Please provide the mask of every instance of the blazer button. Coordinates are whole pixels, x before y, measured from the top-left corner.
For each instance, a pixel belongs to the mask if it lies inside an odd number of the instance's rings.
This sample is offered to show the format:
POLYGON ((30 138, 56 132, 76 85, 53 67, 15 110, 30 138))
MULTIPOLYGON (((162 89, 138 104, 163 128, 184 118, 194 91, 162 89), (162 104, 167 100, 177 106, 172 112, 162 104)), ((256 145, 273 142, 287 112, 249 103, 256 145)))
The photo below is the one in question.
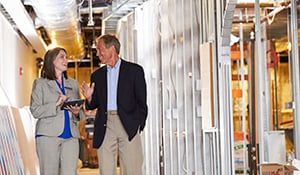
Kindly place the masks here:
POLYGON ((106 127, 108 125, 105 124, 102 126, 106 127))

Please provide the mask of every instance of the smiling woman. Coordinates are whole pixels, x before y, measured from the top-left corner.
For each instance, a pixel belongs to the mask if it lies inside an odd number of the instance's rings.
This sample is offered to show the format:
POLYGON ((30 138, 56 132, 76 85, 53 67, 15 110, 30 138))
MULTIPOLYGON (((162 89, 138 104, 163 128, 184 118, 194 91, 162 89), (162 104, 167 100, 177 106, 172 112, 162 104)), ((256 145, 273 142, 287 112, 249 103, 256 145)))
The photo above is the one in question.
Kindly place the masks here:
POLYGON ((77 168, 77 162, 79 150, 78 138, 79 138, 78 122, 84 117, 84 113, 82 105, 69 105, 61 109, 61 107, 68 99, 72 100, 80 98, 79 91, 79 87, 77 81, 67 77, 67 51, 63 48, 57 47, 47 51, 44 57, 44 64, 41 73, 41 78, 36 79, 33 84, 31 96, 30 110, 34 118, 37 118, 36 132, 35 139, 36 137, 37 152, 39 160, 41 174, 59 174, 60 171, 62 175, 72 174, 76 174, 77 168))
MULTIPOLYGON (((53 62, 53 63, 55 67, 55 72, 59 74, 61 74, 63 72, 67 71, 67 67, 68 63, 66 53, 64 50, 60 50, 57 56, 53 62)), ((56 77, 60 77, 60 75, 56 75, 56 77)), ((58 78, 59 80, 61 79, 59 78, 58 78)))

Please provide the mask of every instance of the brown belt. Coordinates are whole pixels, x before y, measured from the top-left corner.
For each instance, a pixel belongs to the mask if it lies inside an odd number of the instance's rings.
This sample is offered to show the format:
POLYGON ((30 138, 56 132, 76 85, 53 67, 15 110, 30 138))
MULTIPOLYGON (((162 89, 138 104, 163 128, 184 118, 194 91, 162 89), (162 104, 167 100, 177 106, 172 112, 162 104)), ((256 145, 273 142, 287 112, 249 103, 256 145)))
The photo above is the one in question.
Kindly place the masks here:
POLYGON ((104 114, 111 115, 118 115, 118 114, 117 110, 109 110, 104 114))

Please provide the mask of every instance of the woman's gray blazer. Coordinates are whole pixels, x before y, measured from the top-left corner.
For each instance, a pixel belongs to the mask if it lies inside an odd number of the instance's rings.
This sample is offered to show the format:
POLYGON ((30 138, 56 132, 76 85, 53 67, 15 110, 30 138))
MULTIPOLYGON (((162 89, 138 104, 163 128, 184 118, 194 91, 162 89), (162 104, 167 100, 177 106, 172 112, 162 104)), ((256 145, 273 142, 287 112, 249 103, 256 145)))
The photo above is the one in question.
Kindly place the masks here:
MULTIPOLYGON (((61 110, 59 106, 56 107, 56 102, 62 93, 55 80, 51 80, 43 78, 39 78, 34 81, 32 89, 31 99, 30 110, 34 118, 38 119, 36 126, 36 135, 58 136, 62 133, 64 126, 64 110, 61 110)), ((69 96, 69 100, 80 99, 78 82, 75 80, 70 78, 66 79, 64 77, 64 81, 65 91, 66 95, 69 96)), ((78 118, 69 111, 70 121, 70 127, 73 138, 74 137, 79 139, 78 121, 84 117, 84 112, 81 108, 78 118)))

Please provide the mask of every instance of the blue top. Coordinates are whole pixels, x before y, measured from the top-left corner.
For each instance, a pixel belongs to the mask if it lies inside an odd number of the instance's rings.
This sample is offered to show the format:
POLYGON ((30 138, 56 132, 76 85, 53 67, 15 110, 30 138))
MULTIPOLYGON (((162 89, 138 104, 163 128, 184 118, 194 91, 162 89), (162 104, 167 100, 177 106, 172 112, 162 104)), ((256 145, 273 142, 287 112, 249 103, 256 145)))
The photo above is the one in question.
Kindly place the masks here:
MULTIPOLYGON (((64 110, 64 128, 63 132, 57 137, 64 138, 71 138, 72 136, 70 128, 70 122, 69 118, 70 118, 68 110, 64 110)), ((64 78, 62 75, 62 86, 60 86, 59 82, 56 80, 55 80, 58 86, 63 94, 63 95, 67 95, 65 94, 64 83, 64 78)))

